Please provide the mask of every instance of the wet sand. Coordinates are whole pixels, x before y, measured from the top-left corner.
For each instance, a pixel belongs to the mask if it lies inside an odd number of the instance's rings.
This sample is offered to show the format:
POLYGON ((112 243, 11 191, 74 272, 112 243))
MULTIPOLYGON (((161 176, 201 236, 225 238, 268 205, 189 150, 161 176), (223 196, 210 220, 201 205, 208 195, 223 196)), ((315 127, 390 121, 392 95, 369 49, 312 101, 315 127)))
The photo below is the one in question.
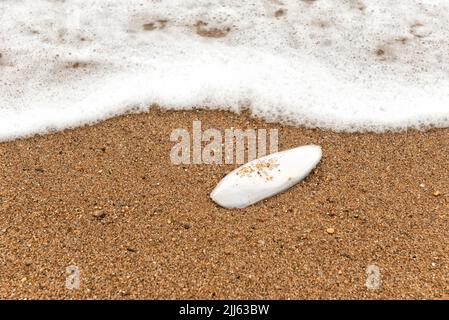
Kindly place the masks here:
POLYGON ((22 299, 26 298, 199 299, 349 299, 408 298, 449 299, 449 129, 380 134, 366 133, 351 134, 270 124, 241 115, 218 111, 165 111, 153 109, 147 114, 121 116, 92 126, 0 144, 0 298, 22 299), (284 193, 243 210, 226 210, 215 205, 208 196, 215 184, 236 165, 172 165, 169 152, 175 143, 170 141, 170 132, 177 127, 190 130, 194 119, 201 119, 203 128, 279 128, 279 150, 310 143, 320 144, 323 148, 323 161, 305 181, 284 193), (66 289, 66 267, 77 266, 80 272, 80 289, 66 289), (377 289, 368 289, 366 268, 370 265, 379 266, 381 283, 377 289))

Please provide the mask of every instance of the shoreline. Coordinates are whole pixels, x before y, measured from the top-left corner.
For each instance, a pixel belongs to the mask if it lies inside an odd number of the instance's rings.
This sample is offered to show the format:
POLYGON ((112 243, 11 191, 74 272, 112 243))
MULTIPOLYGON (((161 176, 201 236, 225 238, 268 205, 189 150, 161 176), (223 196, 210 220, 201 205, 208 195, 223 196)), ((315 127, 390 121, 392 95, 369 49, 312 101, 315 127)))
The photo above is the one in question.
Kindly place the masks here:
POLYGON ((0 259, 0 298, 180 299, 352 299, 449 298, 449 223, 449 128, 393 133, 345 133, 293 127, 254 119, 245 113, 239 115, 224 111, 171 111, 151 108, 148 113, 124 115, 89 126, 0 143, 0 248, 5 253, 0 259), (229 210, 218 207, 209 199, 209 193, 222 177, 238 165, 171 165, 169 152, 175 143, 170 141, 170 130, 177 128, 191 129, 192 120, 201 119, 204 128, 259 128, 279 130, 279 151, 310 143, 323 146, 323 160, 306 180, 286 192, 242 210, 229 210), (371 265, 379 266, 381 284, 378 290, 366 289, 366 268, 371 265), (65 289, 66 268, 73 265, 80 269, 80 289, 65 289))

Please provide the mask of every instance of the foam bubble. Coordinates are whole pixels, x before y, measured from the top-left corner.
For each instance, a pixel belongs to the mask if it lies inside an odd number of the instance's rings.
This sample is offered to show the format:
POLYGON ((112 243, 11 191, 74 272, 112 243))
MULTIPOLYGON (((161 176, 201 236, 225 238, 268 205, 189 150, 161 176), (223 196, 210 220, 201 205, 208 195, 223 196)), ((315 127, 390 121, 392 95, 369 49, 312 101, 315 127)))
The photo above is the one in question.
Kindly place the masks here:
POLYGON ((225 108, 235 112, 248 107, 253 114, 271 120, 344 131, 380 131, 410 128, 445 127, 449 126, 449 38, 446 31, 449 26, 449 6, 446 1, 381 0, 377 1, 359 0, 334 1, 326 0, 270 0, 262 1, 150 0, 130 1, 108 0, 2 0, 0 6, 0 141, 95 122, 132 110, 144 111, 154 103, 166 108, 185 109, 194 107, 225 108))

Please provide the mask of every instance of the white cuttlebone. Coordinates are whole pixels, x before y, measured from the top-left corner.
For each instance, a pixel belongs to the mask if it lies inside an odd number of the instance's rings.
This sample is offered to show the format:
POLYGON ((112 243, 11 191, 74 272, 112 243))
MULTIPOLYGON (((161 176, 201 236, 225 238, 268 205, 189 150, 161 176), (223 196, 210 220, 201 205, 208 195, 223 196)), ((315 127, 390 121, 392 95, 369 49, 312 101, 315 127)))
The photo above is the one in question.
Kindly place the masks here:
POLYGON ((244 208, 257 202, 275 195, 288 189, 304 179, 317 165, 320 161, 322 156, 322 151, 320 146, 314 145, 306 145, 276 153, 251 161, 231 172, 222 179, 210 194, 212 200, 222 207, 229 208, 244 208))

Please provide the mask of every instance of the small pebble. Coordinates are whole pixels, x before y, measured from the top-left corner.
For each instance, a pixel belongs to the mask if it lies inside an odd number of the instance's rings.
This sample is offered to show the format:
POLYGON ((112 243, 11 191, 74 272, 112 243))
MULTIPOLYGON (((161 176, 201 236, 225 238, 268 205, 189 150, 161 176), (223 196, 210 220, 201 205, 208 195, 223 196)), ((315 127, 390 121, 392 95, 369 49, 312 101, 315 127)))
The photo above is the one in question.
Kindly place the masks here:
POLYGON ((188 223, 183 223, 182 225, 184 229, 190 229, 191 227, 192 226, 188 223))
POLYGON ((95 210, 93 214, 94 217, 98 219, 103 219, 106 215, 106 213, 104 211, 100 210, 95 210))
POLYGON ((441 192, 439 191, 435 191, 434 193, 433 191, 433 196, 437 197, 441 195, 441 192))
POLYGON ((328 234, 334 234, 335 233, 335 229, 333 228, 327 228, 326 231, 328 234))

